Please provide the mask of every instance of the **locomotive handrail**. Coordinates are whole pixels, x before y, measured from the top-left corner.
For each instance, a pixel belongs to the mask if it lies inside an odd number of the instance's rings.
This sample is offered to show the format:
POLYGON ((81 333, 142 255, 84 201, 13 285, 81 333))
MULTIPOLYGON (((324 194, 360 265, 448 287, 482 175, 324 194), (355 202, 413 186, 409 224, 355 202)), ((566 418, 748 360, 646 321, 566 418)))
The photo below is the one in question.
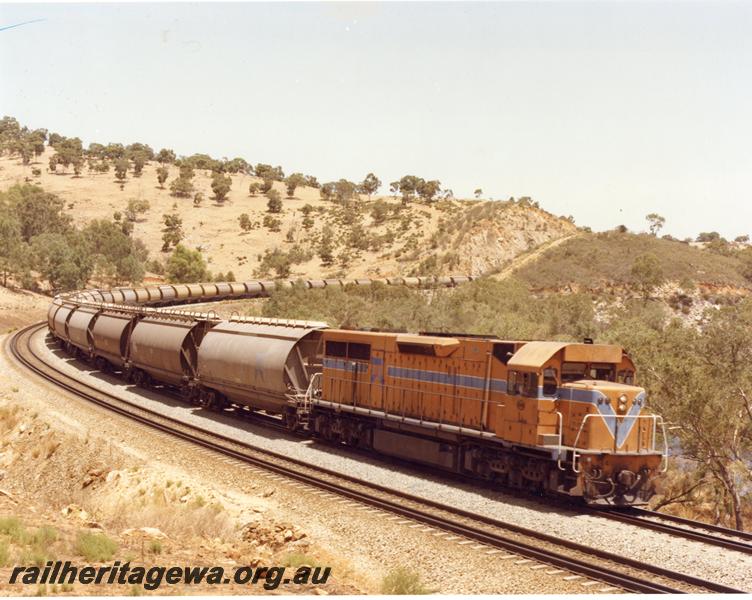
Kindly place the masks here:
POLYGON ((563 416, 561 411, 555 411, 557 418, 558 440, 557 467, 563 471, 567 470, 562 466, 562 459, 563 437, 563 416))
MULTIPOLYGON (((650 452, 655 452, 657 423, 660 421, 663 436, 664 448, 661 461, 662 467, 661 472, 666 472, 668 467, 668 445, 664 421, 661 415, 651 414, 649 415, 622 415, 622 419, 630 418, 633 419, 649 419, 653 421, 653 425, 651 439, 651 447, 650 452)), ((604 417, 599 413, 591 413, 584 416, 572 447, 572 470, 576 473, 580 473, 581 469, 577 469, 578 449, 577 445, 581 434, 588 419, 591 418, 604 417)), ((613 451, 614 454, 619 454, 619 450, 615 447, 613 451)), ((584 454, 581 451, 579 455, 584 454)))

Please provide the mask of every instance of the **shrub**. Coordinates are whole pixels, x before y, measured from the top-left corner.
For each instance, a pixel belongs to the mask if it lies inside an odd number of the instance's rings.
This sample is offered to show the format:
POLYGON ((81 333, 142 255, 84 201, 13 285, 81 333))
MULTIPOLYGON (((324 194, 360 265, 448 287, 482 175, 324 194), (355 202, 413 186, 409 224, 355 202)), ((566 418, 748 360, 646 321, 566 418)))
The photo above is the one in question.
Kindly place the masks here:
POLYGON ((269 213, 280 213, 282 210, 282 202, 280 193, 276 190, 271 189, 265 194, 268 199, 267 208, 269 213))
POLYGON ((214 173, 212 180, 211 187, 214 193, 216 203, 224 203, 231 188, 232 180, 230 176, 225 176, 220 173, 214 173))
POLYGON ((381 586, 381 593, 387 595, 406 595, 429 594, 433 592, 426 588, 421 582, 418 574, 402 566, 392 570, 383 578, 381 586))
POLYGON ((118 548, 117 543, 102 533, 80 532, 77 538, 75 547, 75 551, 82 556, 88 561, 93 562, 100 562, 109 561, 114 555, 118 548))
POLYGON ((384 223, 387 219, 389 215, 390 211, 390 207, 384 200, 378 199, 374 204, 371 210, 371 217, 375 225, 379 225, 384 223))
POLYGON ((45 548, 39 546, 35 546, 24 550, 21 554, 19 563, 29 565, 34 565, 41 568, 50 558, 45 548))
POLYGON ((253 229, 253 224, 249 217, 247 213, 242 213, 239 217, 238 221, 241 229, 245 232, 247 232, 253 229))
POLYGON ((9 536, 12 542, 17 543, 23 541, 27 532, 20 520, 16 517, 10 516, 12 517, 4 517, 0 518, 0 533, 9 536))
POLYGON ((192 181, 194 174, 193 168, 188 163, 180 166, 179 176, 171 182, 170 186, 171 194, 177 197, 189 197, 194 191, 194 187, 192 181))
POLYGON ((167 279, 172 283, 194 283, 202 281, 207 277, 207 266, 201 254, 198 250, 191 250, 178 243, 167 262, 166 269, 167 279))
POLYGON ((157 177, 160 188, 164 190, 164 184, 169 176, 169 172, 167 168, 163 166, 157 167, 157 177))
POLYGON ((130 199, 125 210, 125 216, 128 221, 135 222, 138 220, 138 216, 146 213, 150 207, 149 201, 145 199, 130 199))
POLYGON ((58 537, 58 533, 55 528, 48 526, 44 526, 35 530, 29 537, 29 543, 42 546, 47 546, 56 541, 58 537))
POLYGON ((281 229, 281 220, 272 216, 268 214, 264 216, 263 222, 263 226, 267 228, 273 232, 279 232, 281 229))
POLYGON ((7 541, 0 540, 0 567, 4 567, 9 566, 10 562, 10 554, 7 541))
POLYGON ((287 277, 291 274, 292 262, 290 256, 286 253, 277 248, 272 251, 267 249, 261 260, 258 271, 259 275, 263 276, 269 273, 272 268, 275 271, 278 277, 287 277))
POLYGON ((312 567, 316 567, 320 565, 311 557, 303 553, 297 552, 293 552, 282 558, 282 565, 287 567, 298 568, 304 565, 312 567))

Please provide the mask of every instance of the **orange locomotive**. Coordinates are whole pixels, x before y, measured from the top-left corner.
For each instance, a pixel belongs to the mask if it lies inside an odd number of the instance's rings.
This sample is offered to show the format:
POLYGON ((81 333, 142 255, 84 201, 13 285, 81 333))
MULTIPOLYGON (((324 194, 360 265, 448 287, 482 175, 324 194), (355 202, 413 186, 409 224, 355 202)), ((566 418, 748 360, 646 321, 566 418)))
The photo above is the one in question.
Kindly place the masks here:
POLYGON ((661 417, 645 412, 645 390, 634 385, 634 364, 620 346, 585 343, 510 341, 469 336, 418 335, 326 329, 322 332, 323 362, 321 375, 313 375, 307 395, 308 427, 322 437, 470 475, 478 476, 514 487, 579 497, 592 504, 620 505, 644 503, 652 494, 652 477, 664 466, 667 453, 661 417), (655 450, 660 428, 664 451, 655 450))

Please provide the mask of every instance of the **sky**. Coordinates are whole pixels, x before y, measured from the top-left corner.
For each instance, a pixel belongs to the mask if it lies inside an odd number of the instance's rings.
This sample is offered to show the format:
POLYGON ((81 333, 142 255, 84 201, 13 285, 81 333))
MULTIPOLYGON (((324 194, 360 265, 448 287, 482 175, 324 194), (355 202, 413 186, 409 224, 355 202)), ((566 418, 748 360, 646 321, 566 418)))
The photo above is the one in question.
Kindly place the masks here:
POLYGON ((752 2, 566 2, 477 3, 330 3, 0 4, 0 111, 31 127, 42 127, 89 142, 141 142, 187 155, 196 152, 282 165, 286 173, 300 171, 326 181, 342 178, 359 181, 371 170, 386 184, 408 173, 439 181, 459 197, 471 197, 476 187, 493 199, 530 196, 556 215, 574 215, 577 224, 603 230, 623 224, 636 231, 647 229, 646 214, 656 212, 667 218, 664 232, 682 238, 714 230, 729 238, 752 233, 752 2), (38 19, 44 20, 5 30, 10 25, 38 19))

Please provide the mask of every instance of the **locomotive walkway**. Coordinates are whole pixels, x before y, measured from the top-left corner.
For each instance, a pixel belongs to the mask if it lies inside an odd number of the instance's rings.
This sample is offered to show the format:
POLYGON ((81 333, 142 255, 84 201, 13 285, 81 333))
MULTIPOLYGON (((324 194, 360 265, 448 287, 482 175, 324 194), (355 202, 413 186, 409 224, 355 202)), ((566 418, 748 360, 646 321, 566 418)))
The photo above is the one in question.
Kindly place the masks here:
POLYGON ((600 582, 632 593, 688 593, 699 592, 734 593, 740 591, 730 587, 634 560, 522 527, 465 511, 402 492, 347 476, 266 450, 258 448, 155 412, 93 387, 64 373, 33 350, 31 343, 33 337, 44 334, 45 323, 39 323, 19 331, 8 342, 10 352, 18 362, 48 382, 112 412, 186 442, 199 445, 238 464, 298 482, 324 496, 351 503, 395 521, 395 526, 407 524, 431 528, 437 537, 462 544, 474 544, 494 559, 513 561, 517 564, 533 563, 530 568, 543 569, 550 574, 562 573, 565 579, 588 578, 594 585, 600 582))

